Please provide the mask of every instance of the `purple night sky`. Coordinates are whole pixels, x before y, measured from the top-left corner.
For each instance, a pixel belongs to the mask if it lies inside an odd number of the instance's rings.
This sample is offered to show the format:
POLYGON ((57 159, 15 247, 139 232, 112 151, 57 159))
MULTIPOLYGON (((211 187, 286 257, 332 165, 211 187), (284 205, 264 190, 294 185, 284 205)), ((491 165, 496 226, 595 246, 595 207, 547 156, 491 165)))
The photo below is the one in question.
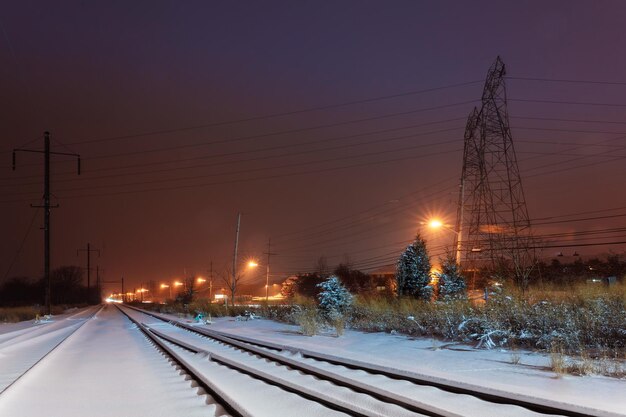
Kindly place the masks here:
MULTIPOLYGON (((419 222, 434 214, 454 224, 466 117, 480 98, 487 69, 499 54, 507 65, 510 120, 529 211, 537 235, 619 228, 624 225, 626 136, 626 84, 625 30, 626 3, 618 1, 431 2, 409 1, 347 1, 149 2, 19 1, 0 4, 0 119, 3 132, 0 144, 0 278, 43 274, 42 214, 28 205, 41 203, 43 160, 40 155, 19 154, 16 172, 11 171, 11 150, 16 147, 42 148, 42 131, 50 130, 54 151, 81 153, 83 174, 76 177, 74 160, 62 156, 53 158, 52 201, 61 205, 52 216, 52 267, 85 264, 84 253, 75 253, 89 242, 102 253, 91 261, 101 267, 105 281, 125 276, 130 287, 149 280, 164 281, 189 273, 206 274, 211 260, 217 272, 231 262, 237 212, 242 212, 240 256, 262 258, 269 237, 273 240, 272 281, 279 283, 290 273, 311 270, 322 254, 331 266, 346 260, 365 270, 392 263, 419 227, 419 222), (599 81, 595 83, 538 81, 519 78, 599 81), (417 91, 452 86, 422 94, 417 91)), ((541 255, 548 261, 558 252, 587 254, 623 253, 626 245, 548 248, 541 255)), ((558 238, 563 244, 624 241, 626 237, 616 232, 558 238)), ((424 231, 433 256, 452 244, 452 233, 424 231)), ((261 288, 264 271, 249 272, 248 282, 261 288)))

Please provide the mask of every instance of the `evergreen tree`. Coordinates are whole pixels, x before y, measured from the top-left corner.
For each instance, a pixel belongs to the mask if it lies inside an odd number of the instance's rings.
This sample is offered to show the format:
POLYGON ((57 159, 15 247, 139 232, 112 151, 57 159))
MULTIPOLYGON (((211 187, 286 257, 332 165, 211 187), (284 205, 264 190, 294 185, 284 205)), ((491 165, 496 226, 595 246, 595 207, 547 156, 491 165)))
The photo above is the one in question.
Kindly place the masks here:
POLYGON ((397 292, 398 296, 413 296, 429 300, 432 295, 432 287, 426 288, 430 281, 430 271, 431 267, 426 248, 426 241, 418 234, 415 240, 403 253, 398 261, 397 266, 396 278, 397 284, 397 292))
POLYGON ((344 287, 336 276, 333 276, 317 285, 321 290, 318 296, 320 314, 326 318, 331 319, 336 316, 343 315, 348 310, 352 303, 353 298, 349 291, 344 287))
POLYGON ((439 280, 439 292, 438 296, 439 300, 445 300, 465 298, 466 286, 465 280, 460 271, 460 266, 457 264, 455 259, 449 254, 444 261, 442 259, 442 272, 437 273, 439 280))

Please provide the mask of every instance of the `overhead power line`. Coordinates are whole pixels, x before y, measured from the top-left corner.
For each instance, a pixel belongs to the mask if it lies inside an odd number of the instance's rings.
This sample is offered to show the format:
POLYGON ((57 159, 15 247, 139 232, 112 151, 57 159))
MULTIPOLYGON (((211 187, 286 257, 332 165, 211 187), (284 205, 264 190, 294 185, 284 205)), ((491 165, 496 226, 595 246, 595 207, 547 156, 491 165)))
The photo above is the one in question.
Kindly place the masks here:
POLYGON ((610 107, 626 107, 626 104, 622 103, 611 103, 589 102, 566 101, 554 100, 535 99, 513 98, 508 98, 509 101, 523 102, 534 103, 557 104, 574 105, 597 106, 610 107))
POLYGON ((119 140, 174 133, 179 133, 185 131, 195 130, 221 126, 288 116, 317 111, 339 108, 358 104, 362 104, 416 95, 482 83, 484 80, 475 80, 425 89, 409 91, 393 94, 367 98, 359 100, 347 101, 333 104, 311 107, 297 110, 230 120, 176 128, 150 131, 133 134, 87 139, 74 139, 66 145, 76 145, 119 140))
POLYGON ((566 83, 587 84, 610 85, 617 85, 626 86, 626 82, 619 82, 596 80, 579 80, 567 79, 545 78, 537 77, 505 76, 506 79, 514 80, 529 81, 551 82, 558 83, 566 83))
MULTIPOLYGON (((400 157, 379 161, 373 161, 342 166, 318 169, 281 174, 254 177, 196 184, 181 184, 173 186, 148 188, 125 191, 90 194, 82 194, 65 196, 59 197, 63 199, 70 199, 96 197, 102 197, 118 195, 134 194, 170 190, 177 190, 207 187, 218 185, 222 185, 270 180, 290 177, 342 170, 388 163, 419 159, 436 155, 457 152, 453 150, 422 155, 400 157)), ((28 201, 29 200, 16 199, 12 200, 2 200, 0 203, 8 203, 28 201)))
MULTIPOLYGON (((88 180, 94 180, 168 172, 183 171, 187 171, 197 168, 206 168, 223 165, 231 165, 235 163, 249 162, 317 153, 349 148, 396 141, 427 136, 439 133, 449 132, 461 129, 461 127, 448 128, 399 136, 382 138, 354 143, 326 147, 294 152, 278 153, 245 159, 228 160, 224 161, 205 164, 191 165, 151 170, 141 170, 130 172, 87 177, 88 180)), ((261 149, 257 149, 224 153, 192 158, 189 160, 208 159, 212 159, 225 156, 233 156, 249 154, 255 154, 287 148, 291 148, 314 144, 350 139, 357 137, 370 135, 374 133, 366 133, 356 135, 342 136, 306 142, 300 144, 296 143, 261 149)), ((421 144, 424 148, 432 146, 437 146, 457 142, 459 140, 448 140, 421 144)), ((8 184, 14 186, 24 186, 38 184, 37 183, 28 183, 8 184)), ((70 182, 75 182, 77 180, 73 179, 58 180, 59 183, 70 182)), ((97 170, 98 171, 106 171, 115 170, 118 168, 114 167, 113 168, 97 170)), ((162 165, 162 163, 152 163, 144 165, 162 165)), ((420 125, 425 126, 432 123, 420 125)), ((455 120, 459 119, 450 119, 450 121, 455 120)), ((143 166, 138 164, 137 167, 143 166)))

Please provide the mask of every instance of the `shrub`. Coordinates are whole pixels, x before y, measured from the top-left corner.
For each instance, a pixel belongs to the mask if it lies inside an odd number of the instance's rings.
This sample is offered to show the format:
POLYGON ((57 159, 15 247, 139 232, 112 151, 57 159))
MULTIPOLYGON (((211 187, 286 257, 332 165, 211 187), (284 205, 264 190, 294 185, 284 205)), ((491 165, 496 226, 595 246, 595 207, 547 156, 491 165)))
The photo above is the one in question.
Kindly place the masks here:
POLYGON ((345 314, 349 309, 352 303, 353 297, 336 277, 334 276, 317 285, 321 290, 318 295, 319 309, 323 317, 330 319, 345 314))
POLYGON ((305 308, 295 312, 295 319, 296 323, 300 326, 301 333, 306 336, 312 336, 318 333, 319 329, 319 322, 317 312, 315 309, 305 308))

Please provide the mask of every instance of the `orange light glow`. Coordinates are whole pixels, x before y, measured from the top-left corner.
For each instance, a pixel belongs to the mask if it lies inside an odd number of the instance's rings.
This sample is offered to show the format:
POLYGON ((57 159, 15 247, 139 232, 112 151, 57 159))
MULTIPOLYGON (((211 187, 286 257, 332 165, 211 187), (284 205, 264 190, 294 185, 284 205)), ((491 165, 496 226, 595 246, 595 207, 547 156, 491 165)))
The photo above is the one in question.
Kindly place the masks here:
POLYGON ((433 219, 429 221, 428 226, 435 229, 440 228, 444 225, 443 224, 440 220, 436 219, 433 219))

